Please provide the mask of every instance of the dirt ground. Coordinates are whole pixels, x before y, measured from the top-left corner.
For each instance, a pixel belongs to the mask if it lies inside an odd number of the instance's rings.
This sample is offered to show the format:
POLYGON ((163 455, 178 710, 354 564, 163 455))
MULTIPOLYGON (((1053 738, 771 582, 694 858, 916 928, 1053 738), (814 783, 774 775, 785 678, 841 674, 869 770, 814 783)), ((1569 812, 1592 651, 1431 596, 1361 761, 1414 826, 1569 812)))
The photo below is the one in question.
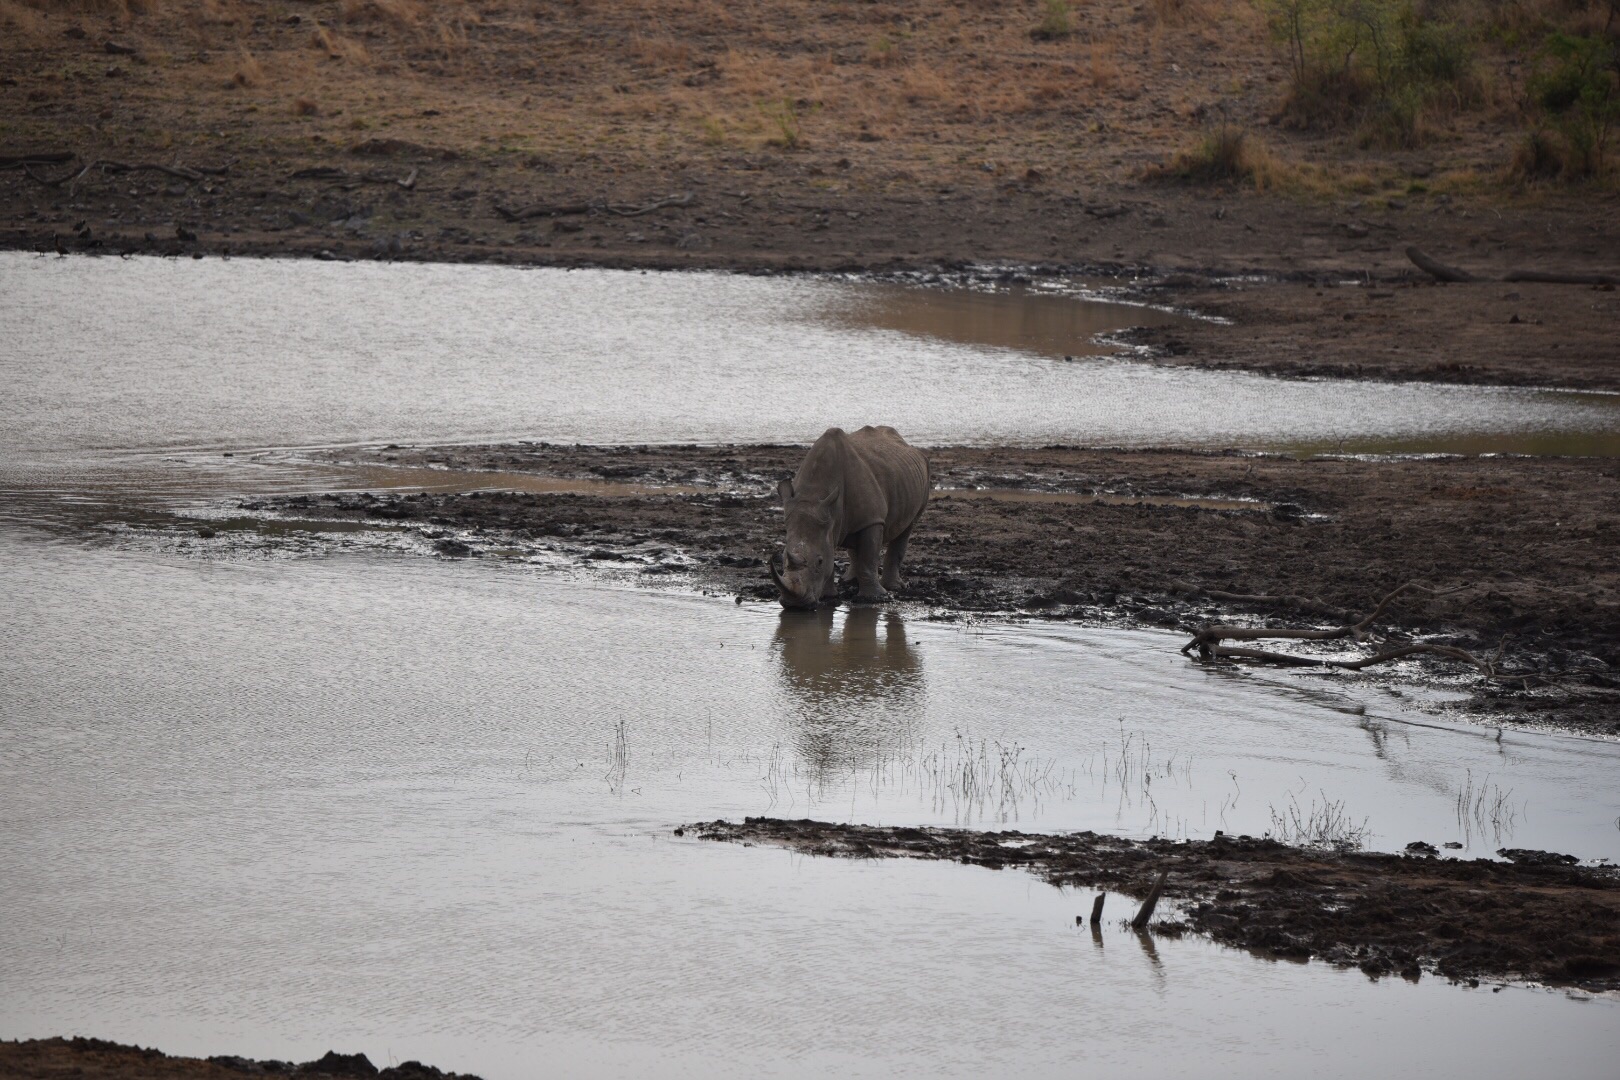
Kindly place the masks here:
MULTIPOLYGON (((1506 722, 1552 725, 1594 734, 1620 734, 1620 465, 1606 458, 1461 457, 1362 460, 1156 450, 939 448, 929 452, 937 490, 908 550, 902 603, 921 614, 997 613, 1190 630, 1226 620, 1276 626, 1330 626, 1362 619, 1391 589, 1416 580, 1444 594, 1400 597, 1379 620, 1375 640, 1389 645, 1417 639, 1457 645, 1485 658, 1503 646, 1502 670, 1539 672, 1530 678, 1470 681, 1477 693, 1463 709, 1506 722), (1183 495, 1238 501, 1239 509, 1177 505, 1183 495), (969 488, 1004 489, 1008 497, 978 498, 969 488)), ((682 581, 751 601, 775 599, 763 562, 782 540, 775 484, 796 469, 802 446, 598 447, 520 444, 420 449, 394 447, 336 455, 346 460, 696 488, 696 493, 613 495, 525 493, 493 475, 489 491, 460 493, 336 493, 243 502, 247 514, 369 521, 419 528, 446 557, 497 557, 552 550, 597 566, 635 572, 642 582, 682 581)), ((1424 666, 1448 674, 1465 674, 1463 665, 1432 658, 1424 666)))
MULTIPOLYGON (((986 867, 1025 869, 1058 886, 1100 890, 1142 900, 1160 871, 1169 871, 1161 899, 1178 902, 1184 915, 1150 924, 1151 933, 1176 935, 1190 930, 1269 958, 1322 960, 1342 967, 1357 967, 1373 978, 1395 974, 1415 981, 1425 970, 1456 981, 1511 978, 1595 990, 1620 989, 1620 871, 1577 866, 1567 857, 1545 852, 1503 851, 1510 861, 1442 859, 1419 847, 1404 856, 1297 849, 1268 840, 1217 835, 1213 841, 1131 840, 1089 833, 1050 835, 929 828, 878 827, 748 817, 741 825, 722 821, 686 826, 677 832, 728 842, 774 844, 811 854, 839 857, 941 859, 986 867)), ((1103 907, 1107 919, 1128 920, 1139 907, 1115 895, 1103 907)))
POLYGON ((327 1053, 322 1058, 301 1064, 271 1060, 259 1061, 232 1056, 220 1056, 204 1059, 170 1056, 154 1048, 125 1045, 94 1038, 76 1037, 9 1041, 0 1040, 0 1076, 22 1080, 109 1080, 113 1078, 149 1080, 236 1080, 248 1076, 376 1078, 380 1080, 479 1080, 470 1074, 450 1073, 413 1061, 379 1070, 362 1054, 327 1053))

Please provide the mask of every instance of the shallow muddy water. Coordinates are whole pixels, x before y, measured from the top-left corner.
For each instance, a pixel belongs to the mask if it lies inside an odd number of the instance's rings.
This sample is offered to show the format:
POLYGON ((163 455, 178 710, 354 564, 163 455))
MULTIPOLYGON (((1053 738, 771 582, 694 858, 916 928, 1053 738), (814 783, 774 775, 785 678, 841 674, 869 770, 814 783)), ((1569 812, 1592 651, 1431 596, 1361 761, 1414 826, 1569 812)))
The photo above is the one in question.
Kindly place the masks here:
POLYGON ((785 616, 770 607, 614 586, 542 569, 374 555, 218 561, 0 530, 0 591, 17 600, 0 631, 9 677, 0 684, 0 911, 0 1036, 89 1032, 182 1050, 309 1058, 331 1046, 516 1077, 546 1060, 577 1076, 652 1075, 1069 1075, 1079 1054, 1120 1075, 1363 1075, 1369 1063, 1452 1075, 1519 1076, 1555 1048, 1565 1075, 1603 1076, 1620 1044, 1615 1002, 1366 980, 1358 973, 1261 961, 1193 940, 1144 942, 1111 925, 1099 945, 1072 921, 1090 902, 1023 876, 944 864, 831 862, 673 838, 674 822, 749 814, 1193 835, 1265 831, 1276 809, 1337 801, 1377 848, 1456 840, 1473 856, 1505 843, 1620 855, 1614 744, 1431 726, 1375 688, 1346 681, 1213 676, 1181 660, 1167 635, 1044 627, 969 628, 912 622, 874 608, 785 616), (1458 811, 1457 794, 1492 784, 1511 791, 1512 822, 1458 811))
POLYGON ((1026 289, 993 294, 934 291, 831 280, 405 264, 343 264, 300 261, 48 258, 0 252, 0 330, 9 392, 0 403, 0 449, 8 458, 96 448, 299 446, 349 442, 527 438, 568 442, 808 442, 829 425, 891 424, 919 443, 1171 444, 1354 450, 1373 445, 1415 450, 1475 449, 1620 451, 1620 396, 1465 387, 1292 380, 1154 367, 1119 358, 1092 358, 1095 332, 1168 318, 1147 308, 1082 302, 1026 289))

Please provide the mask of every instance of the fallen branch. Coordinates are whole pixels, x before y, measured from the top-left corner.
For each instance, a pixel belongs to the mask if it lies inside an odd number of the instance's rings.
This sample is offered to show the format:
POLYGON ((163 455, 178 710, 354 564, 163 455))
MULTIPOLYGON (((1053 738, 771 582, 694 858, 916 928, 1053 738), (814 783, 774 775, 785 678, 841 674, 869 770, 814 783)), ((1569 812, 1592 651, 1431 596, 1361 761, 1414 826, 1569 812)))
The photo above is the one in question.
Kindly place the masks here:
POLYGON ((1356 671, 1415 655, 1432 655, 1468 664, 1482 676, 1497 681, 1523 681, 1528 688, 1530 679, 1548 682, 1558 676, 1538 671, 1503 671, 1500 666, 1506 645, 1505 636, 1492 656, 1484 659, 1456 646, 1416 643, 1387 647, 1369 656, 1348 660, 1327 659, 1243 646, 1228 645, 1223 642, 1271 639, 1324 641, 1347 638, 1360 642, 1385 609, 1402 594, 1416 591, 1435 598, 1467 589, 1467 585, 1440 591, 1412 581, 1387 594, 1368 616, 1358 621, 1327 629, 1261 628, 1212 624, 1201 627, 1179 651, 1188 656, 1196 648, 1201 662, 1239 659, 1293 667, 1322 667, 1356 671))
POLYGON ((19 154, 0 154, 0 169, 11 169, 22 168, 30 165, 61 164, 73 161, 77 155, 71 151, 50 151, 37 153, 19 154))
POLYGON ((619 216, 631 217, 644 215, 665 208, 690 205, 694 200, 693 194, 688 192, 683 194, 669 196, 638 206, 624 204, 604 206, 609 212, 619 216))
POLYGON ((113 160, 97 159, 76 170, 71 170, 55 178, 41 176, 28 167, 34 162, 22 162, 21 166, 30 178, 43 185, 53 187, 76 184, 79 179, 94 171, 104 174, 123 174, 144 171, 154 171, 191 182, 201 181, 207 175, 221 175, 229 170, 230 163, 221 166, 193 168, 152 163, 130 163, 113 160))
POLYGON ((1272 659, 1286 654, 1248 655, 1259 650, 1222 651, 1221 642, 1225 640, 1254 640, 1272 638, 1303 640, 1331 640, 1345 638, 1361 641, 1366 632, 1392 602, 1405 593, 1420 592, 1430 596, 1445 595, 1456 590, 1438 591, 1416 582, 1408 582, 1398 587, 1382 598, 1372 612, 1357 622, 1346 622, 1330 629, 1277 629, 1208 624, 1200 628, 1180 651, 1187 656, 1195 646, 1199 651, 1200 659, 1208 660, 1221 656, 1242 656, 1253 659, 1272 659))
POLYGON ((1602 274, 1583 274, 1514 269, 1507 272, 1503 277, 1503 282, 1518 282, 1593 285, 1620 285, 1620 275, 1602 274))
POLYGON ((494 209, 501 217, 510 222, 521 222, 543 217, 573 216, 588 213, 595 204, 586 202, 582 203, 548 205, 544 204, 521 208, 510 208, 497 203, 492 204, 494 209))
POLYGON ((623 217, 636 217, 661 209, 691 205, 694 200, 693 194, 689 192, 662 198, 643 204, 609 204, 605 199, 585 202, 564 204, 539 204, 527 207, 511 207, 496 203, 492 204, 493 208, 501 217, 510 222, 520 222, 537 218, 582 215, 597 210, 623 217))
POLYGON ((1479 280, 1465 271, 1438 262, 1416 247, 1410 245, 1406 250, 1407 258, 1438 281, 1456 283, 1472 282, 1479 280))
MULTIPOLYGON (((1509 282, 1596 285, 1620 285, 1620 275, 1599 273, 1580 273, 1516 269, 1510 269, 1499 280, 1509 282)), ((1442 263, 1434 259, 1415 246, 1405 249, 1408 259, 1438 281, 1462 283, 1499 279, 1480 278, 1465 271, 1442 263)))

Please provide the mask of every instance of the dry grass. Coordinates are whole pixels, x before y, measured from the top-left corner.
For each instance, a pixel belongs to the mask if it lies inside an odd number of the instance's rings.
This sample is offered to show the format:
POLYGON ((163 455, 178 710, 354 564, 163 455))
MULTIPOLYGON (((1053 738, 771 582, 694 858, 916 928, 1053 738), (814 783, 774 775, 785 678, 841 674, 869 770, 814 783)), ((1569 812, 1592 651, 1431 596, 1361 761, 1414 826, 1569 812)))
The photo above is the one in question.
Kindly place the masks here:
MULTIPOLYGON (((625 154, 641 165, 689 157, 716 161, 769 146, 857 161, 856 170, 828 178, 852 186, 878 175, 910 175, 918 184, 961 182, 964 162, 1017 162, 1051 176, 1137 178, 1141 166, 1214 114, 1252 132, 1278 111, 1289 88, 1288 67, 1251 0, 1135 0, 1130 4, 898 0, 813 5, 797 0, 743 6, 721 0, 479 0, 304 0, 273 12, 244 0, 0 0, 0 60, 58 99, 70 78, 87 116, 104 109, 103 98, 132 94, 157 127, 203 131, 193 113, 229 86, 286 86, 287 96, 253 120, 255 139, 339 138, 356 116, 426 144, 472 149, 515 142, 536 150, 625 154), (99 42, 64 36, 70 20, 100 33, 86 13, 135 20, 131 36, 155 61, 104 87, 73 74, 99 42), (290 99, 294 90, 312 105, 306 112, 290 99), (192 62, 201 50, 217 59, 192 62)), ((1428 103, 1423 127, 1365 125, 1357 146, 1359 114, 1341 125, 1315 125, 1289 136, 1290 160, 1330 162, 1338 175, 1377 171, 1400 147, 1427 136, 1438 167, 1487 167, 1464 145, 1493 101, 1494 141, 1517 138, 1519 87, 1490 64, 1482 64, 1478 99, 1428 103)), ((1476 10, 1528 28, 1595 17, 1609 0, 1449 0, 1449 10, 1476 10)), ((1296 189, 1300 166, 1283 167, 1250 138, 1238 174, 1255 187, 1296 189)), ((1358 87, 1320 86, 1323 109, 1356 98, 1358 87)))
POLYGON ((324 53, 328 59, 358 65, 369 65, 372 61, 371 55, 365 44, 355 39, 334 31, 327 27, 317 24, 309 39, 309 47, 324 53))
POLYGON ((1260 140, 1240 127, 1223 124, 1208 130, 1192 147, 1176 152, 1167 164, 1148 167, 1143 177, 1152 180, 1174 179, 1198 183, 1239 183, 1252 185, 1256 191, 1273 192, 1299 188, 1304 177, 1300 170, 1285 163, 1260 140))
POLYGON ((231 85, 244 88, 254 88, 263 85, 265 81, 265 73, 263 65, 251 53, 244 49, 239 52, 235 69, 231 77, 231 85))

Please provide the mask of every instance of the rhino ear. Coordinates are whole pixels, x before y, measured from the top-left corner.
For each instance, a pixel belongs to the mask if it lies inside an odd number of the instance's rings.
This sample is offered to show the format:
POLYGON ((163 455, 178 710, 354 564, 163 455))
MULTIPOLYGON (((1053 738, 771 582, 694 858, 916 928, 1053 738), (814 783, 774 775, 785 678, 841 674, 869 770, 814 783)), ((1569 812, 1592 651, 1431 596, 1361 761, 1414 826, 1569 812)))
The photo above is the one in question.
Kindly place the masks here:
POLYGON ((784 506, 792 499, 795 493, 793 483, 791 479, 784 479, 779 483, 777 491, 780 498, 784 506))

